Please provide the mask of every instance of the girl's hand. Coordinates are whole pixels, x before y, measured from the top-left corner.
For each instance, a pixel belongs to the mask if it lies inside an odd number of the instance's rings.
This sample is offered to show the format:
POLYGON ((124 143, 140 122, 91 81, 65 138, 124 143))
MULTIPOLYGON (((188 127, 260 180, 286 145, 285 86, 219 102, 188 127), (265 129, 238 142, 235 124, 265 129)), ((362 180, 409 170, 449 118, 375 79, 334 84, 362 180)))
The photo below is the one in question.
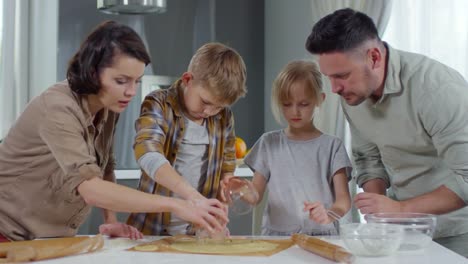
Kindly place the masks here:
POLYGON ((133 240, 139 239, 143 239, 143 234, 136 229, 135 227, 122 223, 117 222, 115 223, 103 224, 99 226, 99 233, 103 235, 107 235, 111 237, 120 237, 129 238, 133 240))
POLYGON ((178 200, 175 208, 173 212, 179 217, 187 221, 194 223, 195 225, 205 229, 211 234, 224 230, 225 225, 228 221, 227 213, 225 207, 219 200, 215 199, 199 199, 197 200, 178 200))
POLYGON ((225 191, 226 187, 229 183, 230 179, 234 178, 236 176, 230 175, 225 175, 221 181, 220 182, 220 189, 218 198, 220 198, 221 202, 226 203, 228 203, 228 197, 225 196, 225 191))
POLYGON ((304 212, 309 211, 309 219, 319 224, 328 224, 332 222, 327 213, 327 210, 321 202, 306 202, 308 201, 304 202, 304 212))

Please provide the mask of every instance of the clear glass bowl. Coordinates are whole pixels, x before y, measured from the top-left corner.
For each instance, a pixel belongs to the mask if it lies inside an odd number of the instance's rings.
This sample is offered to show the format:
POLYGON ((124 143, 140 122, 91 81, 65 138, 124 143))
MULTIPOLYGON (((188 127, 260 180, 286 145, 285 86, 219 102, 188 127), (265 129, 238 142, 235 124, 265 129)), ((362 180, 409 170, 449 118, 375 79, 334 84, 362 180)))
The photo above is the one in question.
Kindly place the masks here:
POLYGON ((259 195, 251 181, 237 177, 232 177, 226 185, 224 189, 224 195, 230 211, 238 215, 243 215, 251 212, 259 197, 259 195))
POLYGON ((210 234, 206 229, 202 228, 198 228, 195 233, 195 237, 198 243, 203 243, 208 241, 219 242, 221 242, 220 243, 225 241, 225 239, 229 237, 229 230, 226 226, 222 231, 217 232, 214 234, 210 234))
POLYGON ((360 256, 370 256, 374 257, 390 255, 397 251, 402 241, 404 234, 403 228, 399 225, 379 223, 352 223, 348 224, 344 224, 340 225, 340 236, 348 250, 355 255, 360 256))
POLYGON ((383 223, 396 224, 402 226, 404 230, 404 240, 400 247, 400 250, 417 250, 422 249, 428 246, 432 240, 436 225, 436 216, 431 214, 415 213, 375 213, 373 214, 368 214, 364 217, 368 223, 383 223))

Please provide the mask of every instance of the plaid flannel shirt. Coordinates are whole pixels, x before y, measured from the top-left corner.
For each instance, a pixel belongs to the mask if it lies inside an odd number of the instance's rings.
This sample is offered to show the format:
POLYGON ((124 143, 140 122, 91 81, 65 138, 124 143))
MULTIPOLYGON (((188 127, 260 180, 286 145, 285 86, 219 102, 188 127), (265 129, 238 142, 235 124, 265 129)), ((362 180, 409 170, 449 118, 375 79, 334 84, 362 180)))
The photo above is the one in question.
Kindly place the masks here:
MULTIPOLYGON (((177 156, 178 150, 184 136, 185 124, 182 109, 183 92, 182 94, 181 80, 177 80, 169 89, 152 91, 142 103, 140 116, 135 123, 136 133, 134 148, 134 153, 137 160, 149 152, 158 152, 164 155, 173 166, 177 156)), ((208 118, 207 123, 209 142, 207 175, 202 175, 204 182, 198 191, 207 198, 216 198, 223 173, 233 173, 235 169, 235 139, 233 114, 229 108, 225 108, 216 115, 208 118)), ((146 235, 168 235, 167 230, 171 217, 169 212, 162 213, 132 213, 127 220, 127 224, 132 225, 146 235)), ((154 181, 152 177, 142 171, 138 190, 145 192, 167 196, 172 196, 172 192, 168 189, 154 181)))

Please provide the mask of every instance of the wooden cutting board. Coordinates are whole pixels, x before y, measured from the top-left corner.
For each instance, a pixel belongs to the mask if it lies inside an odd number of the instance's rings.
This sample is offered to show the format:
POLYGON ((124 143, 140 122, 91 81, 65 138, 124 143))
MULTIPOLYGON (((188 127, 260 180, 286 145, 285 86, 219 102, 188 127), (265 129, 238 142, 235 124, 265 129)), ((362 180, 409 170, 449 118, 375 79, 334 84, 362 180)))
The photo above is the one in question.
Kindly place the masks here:
POLYGON ((203 241, 197 241, 196 238, 189 236, 175 236, 158 240, 148 243, 141 244, 133 247, 127 250, 133 251, 156 252, 178 253, 193 254, 221 255, 242 256, 270 256, 290 247, 295 243, 290 239, 282 239, 278 240, 270 239, 253 239, 237 237, 230 238, 223 241, 217 241, 208 239, 203 241))
POLYGON ((102 248, 104 243, 103 239, 101 235, 99 235, 92 237, 79 237, 61 238, 27 241, 20 241, 4 243, 0 243, 0 263, 24 262, 29 261, 34 261, 55 258, 66 256, 95 251, 102 248))

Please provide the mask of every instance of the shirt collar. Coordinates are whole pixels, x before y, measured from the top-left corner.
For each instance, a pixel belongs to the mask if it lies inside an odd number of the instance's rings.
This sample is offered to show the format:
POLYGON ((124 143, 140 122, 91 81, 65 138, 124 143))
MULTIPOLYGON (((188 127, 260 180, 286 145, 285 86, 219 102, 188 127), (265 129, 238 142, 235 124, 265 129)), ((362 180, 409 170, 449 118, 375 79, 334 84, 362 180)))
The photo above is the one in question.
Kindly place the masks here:
POLYGON ((174 112, 178 117, 182 117, 183 115, 181 103, 183 99, 183 92, 182 81, 183 80, 179 79, 177 81, 172 84, 170 88, 168 88, 168 98, 167 100, 169 105, 170 105, 174 112))
MULTIPOLYGON (((93 125, 93 120, 94 118, 90 111, 89 104, 88 95, 83 95, 77 94, 78 98, 80 98, 81 103, 81 107, 83 111, 87 125, 93 125)), ((103 109, 99 111, 96 115, 99 119, 99 121, 95 123, 98 125, 102 124, 106 122, 108 118, 109 112, 108 108, 103 108, 103 109)))
POLYGON ((399 53, 389 45, 384 42, 384 44, 387 50, 387 68, 383 94, 392 94, 401 92, 402 88, 400 80, 399 82, 401 69, 400 58, 399 53))
MULTIPOLYGON (((183 117, 184 116, 183 112, 182 105, 184 99, 183 94, 182 80, 180 79, 178 80, 172 84, 170 88, 168 88, 168 97, 167 101, 170 105, 173 110, 175 115, 179 117, 183 117)), ((219 113, 214 116, 207 118, 208 120, 212 118, 219 120, 222 117, 220 113, 219 113)))

